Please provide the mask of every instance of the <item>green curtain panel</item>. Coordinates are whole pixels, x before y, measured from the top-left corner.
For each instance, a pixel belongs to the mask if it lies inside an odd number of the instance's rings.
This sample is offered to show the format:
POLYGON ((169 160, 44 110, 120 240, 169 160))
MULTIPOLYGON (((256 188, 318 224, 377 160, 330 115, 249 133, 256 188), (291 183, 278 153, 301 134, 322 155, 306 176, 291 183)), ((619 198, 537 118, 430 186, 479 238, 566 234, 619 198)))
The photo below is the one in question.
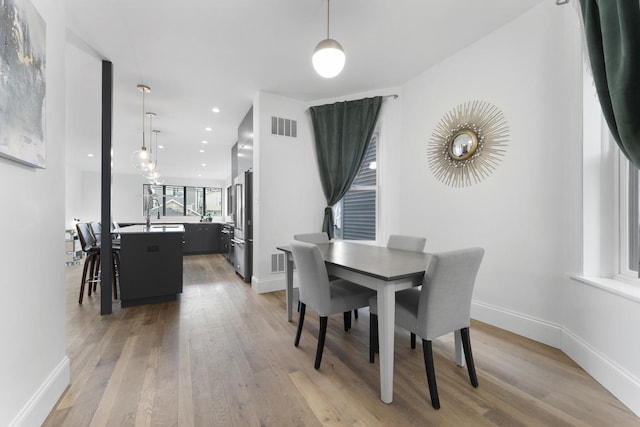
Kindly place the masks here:
POLYGON ((332 239, 334 232, 334 221, 332 209, 333 205, 341 200, 349 189, 356 176, 367 149, 375 127, 382 103, 382 96, 311 107, 310 112, 312 120, 315 140, 315 145, 320 177, 327 204, 324 212, 323 231, 327 232, 332 239))
POLYGON ((590 61, 594 79, 602 110, 610 130, 622 152, 636 167, 640 166, 640 0, 580 0, 590 61))

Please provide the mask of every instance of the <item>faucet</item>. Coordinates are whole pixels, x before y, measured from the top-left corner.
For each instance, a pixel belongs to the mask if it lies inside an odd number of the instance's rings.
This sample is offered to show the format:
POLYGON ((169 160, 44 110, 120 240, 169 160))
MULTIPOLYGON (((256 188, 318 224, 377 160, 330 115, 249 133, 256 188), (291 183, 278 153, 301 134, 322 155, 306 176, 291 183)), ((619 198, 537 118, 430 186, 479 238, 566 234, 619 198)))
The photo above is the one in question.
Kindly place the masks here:
MULTIPOLYGON (((146 226, 147 230, 149 230, 151 225, 150 216, 150 211, 154 206, 154 202, 157 203, 157 206, 160 207, 158 200, 156 200, 153 196, 149 196, 149 199, 147 203, 146 210, 146 226)), ((158 215, 159 217, 159 213, 158 211, 158 215)))

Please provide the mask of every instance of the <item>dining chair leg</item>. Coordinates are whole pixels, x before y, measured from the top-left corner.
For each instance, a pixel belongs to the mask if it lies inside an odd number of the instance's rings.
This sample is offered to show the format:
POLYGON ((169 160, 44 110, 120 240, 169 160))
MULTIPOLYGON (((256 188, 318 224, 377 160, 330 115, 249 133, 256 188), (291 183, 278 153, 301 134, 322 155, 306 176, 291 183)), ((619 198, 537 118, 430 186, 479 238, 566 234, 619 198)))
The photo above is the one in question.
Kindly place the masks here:
POLYGON ((354 309, 353 312, 355 319, 358 319, 358 309, 354 309))
POLYGON ((432 350, 432 342, 424 339, 422 340, 423 346, 423 353, 427 378, 430 394, 432 405, 434 409, 439 409, 440 407, 435 374, 434 365, 433 355, 432 350))
POLYGON ((306 305, 304 303, 300 303, 300 311, 298 320, 298 324, 294 345, 296 347, 298 347, 300 339, 303 326, 305 313, 306 309, 306 305))
POLYGON ((328 316, 320 316, 320 327, 319 331, 317 349, 315 363, 314 367, 316 370, 319 369, 321 362, 323 351, 326 333, 328 320, 328 316))
POLYGON ((344 321, 344 331, 347 332, 351 327, 351 311, 348 311, 343 313, 344 321))
POLYGON ((410 336, 410 344, 412 349, 415 349, 416 347, 416 335, 413 333, 411 333, 410 336))
POLYGON ((370 364, 375 362, 375 354, 377 350, 379 345, 378 328, 378 317, 376 314, 370 313, 370 332, 369 355, 369 360, 370 364))
POLYGON ((463 346, 465 358, 471 383, 475 389, 478 387, 478 381, 476 373, 472 353, 470 340, 469 327, 460 329, 461 334, 461 338, 463 346))

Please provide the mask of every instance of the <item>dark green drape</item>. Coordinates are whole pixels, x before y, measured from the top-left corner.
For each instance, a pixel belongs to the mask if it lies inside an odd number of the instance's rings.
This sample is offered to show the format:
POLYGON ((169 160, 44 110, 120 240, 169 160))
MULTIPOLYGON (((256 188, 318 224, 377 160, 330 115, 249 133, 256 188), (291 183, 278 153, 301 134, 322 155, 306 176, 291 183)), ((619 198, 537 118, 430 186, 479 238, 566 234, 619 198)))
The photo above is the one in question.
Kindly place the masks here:
POLYGON ((321 182, 327 202, 324 213, 324 218, 322 231, 326 231, 331 239, 333 236, 334 222, 332 206, 341 200, 348 190, 356 176, 366 152, 375 127, 382 103, 382 96, 352 101, 348 101, 312 107, 310 109, 314 133, 317 158, 321 182))
POLYGON ((640 163, 640 0, 580 0, 591 67, 601 107, 608 126, 619 147, 628 159, 638 167, 640 163))

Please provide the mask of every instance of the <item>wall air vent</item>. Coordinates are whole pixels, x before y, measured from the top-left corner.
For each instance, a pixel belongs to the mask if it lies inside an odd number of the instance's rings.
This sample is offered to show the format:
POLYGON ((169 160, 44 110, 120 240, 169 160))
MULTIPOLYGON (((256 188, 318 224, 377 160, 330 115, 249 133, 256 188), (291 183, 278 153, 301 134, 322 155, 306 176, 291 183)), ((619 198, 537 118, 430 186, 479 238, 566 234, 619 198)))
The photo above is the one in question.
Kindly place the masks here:
POLYGON ((271 119, 271 131, 272 135, 277 135, 297 138, 297 121, 295 120, 272 116, 271 119))
POLYGON ((271 272, 273 273, 277 273, 284 272, 285 270, 285 255, 282 253, 278 253, 276 254, 272 254, 271 257, 271 272))

